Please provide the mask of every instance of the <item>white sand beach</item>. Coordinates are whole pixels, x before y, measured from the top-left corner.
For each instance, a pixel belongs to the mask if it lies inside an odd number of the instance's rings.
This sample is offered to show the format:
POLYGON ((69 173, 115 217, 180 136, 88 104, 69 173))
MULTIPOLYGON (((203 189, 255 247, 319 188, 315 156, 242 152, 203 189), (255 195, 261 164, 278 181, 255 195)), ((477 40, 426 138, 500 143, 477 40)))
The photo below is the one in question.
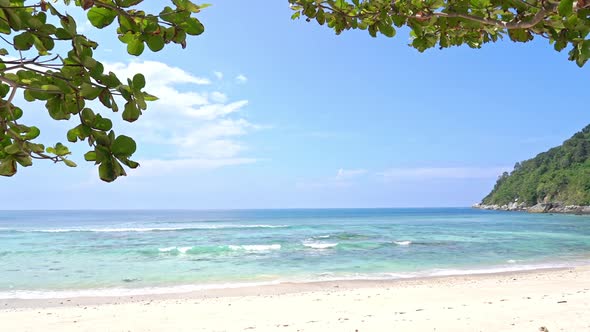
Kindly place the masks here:
POLYGON ((590 331, 590 267, 579 267, 570 269, 534 271, 387 281, 352 281, 291 284, 168 295, 150 295, 122 298, 84 298, 41 300, 0 300, 0 332, 45 331, 143 331, 372 331, 538 331, 543 326, 549 331, 590 331))

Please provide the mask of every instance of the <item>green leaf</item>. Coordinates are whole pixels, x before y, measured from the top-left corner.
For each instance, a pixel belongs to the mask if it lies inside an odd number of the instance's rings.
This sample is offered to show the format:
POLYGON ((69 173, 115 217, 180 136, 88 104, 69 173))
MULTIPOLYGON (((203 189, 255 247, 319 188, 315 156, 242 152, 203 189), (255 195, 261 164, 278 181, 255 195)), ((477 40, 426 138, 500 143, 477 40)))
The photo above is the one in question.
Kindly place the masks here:
POLYGON ((198 19, 194 18, 190 18, 182 23, 184 24, 179 25, 185 30, 187 34, 192 35, 199 35, 203 33, 205 29, 203 25, 198 19))
POLYGON ((317 13, 316 16, 316 21, 321 25, 323 25, 325 23, 326 19, 325 20, 325 15, 324 11, 320 8, 317 13))
POLYGON ((149 49, 154 52, 157 52, 164 48, 165 44, 165 42, 163 36, 159 35, 155 35, 151 34, 153 35, 148 35, 146 39, 146 43, 149 49))
POLYGON ((132 82, 133 84, 133 88, 137 91, 138 91, 144 88, 146 83, 146 82, 145 78, 143 74, 137 73, 139 74, 134 75, 132 82))
POLYGON ((131 102, 127 102, 125 105, 125 108, 122 114, 122 118, 126 121, 131 122, 133 122, 137 120, 141 114, 141 111, 137 108, 136 104, 131 102))
POLYGON ((104 118, 98 114, 97 114, 92 124, 93 128, 98 130, 107 131, 112 129, 112 122, 109 118, 104 118))
POLYGON ((61 143, 57 143, 54 148, 55 154, 59 156, 62 156, 70 154, 70 152, 68 148, 62 144, 61 143))
POLYGON ((127 47, 127 51, 129 54, 137 56, 142 54, 144 50, 145 47, 143 41, 136 37, 128 42, 127 47))
POLYGON ((70 129, 67 133, 67 139, 68 141, 73 143, 77 141, 78 137, 78 132, 77 128, 72 128, 74 129, 70 129))
POLYGON ((20 154, 14 156, 15 161, 19 163, 21 166, 26 167, 31 166, 32 164, 32 158, 27 154, 20 154))
POLYGON ((28 31, 15 36, 14 37, 13 39, 14 43, 14 48, 18 50, 29 50, 33 45, 35 41, 34 39, 34 35, 28 31))
POLYGON ((100 164, 99 169, 99 175, 100 179, 106 182, 110 182, 114 181, 117 177, 116 173, 115 173, 113 165, 113 161, 111 159, 107 160, 106 160, 100 164))
POLYGON ((129 137, 124 135, 119 135, 114 141, 111 147, 111 150, 114 155, 118 157, 130 157, 136 150, 136 144, 133 139, 129 137))
POLYGON ((136 162, 128 159, 126 158, 119 158, 120 161, 124 164, 130 168, 134 169, 138 167, 139 167, 139 163, 136 162))
POLYGON ((4 148, 4 152, 5 152, 12 155, 19 153, 22 151, 21 148, 18 143, 14 143, 9 145, 4 148))
POLYGON ((573 11, 573 4, 574 0, 561 0, 558 7, 558 13, 563 17, 569 16, 573 11))
POLYGON ((394 37, 396 33, 395 29, 390 25, 385 22, 381 21, 378 25, 379 31, 384 35, 391 38, 392 37, 394 37))
POLYGON ((525 29, 513 29, 508 31, 510 39, 516 42, 525 42, 529 41, 533 39, 531 32, 525 29))
POLYGON ((84 156, 85 160, 88 161, 96 161, 97 159, 97 155, 95 151, 88 151, 84 156))
POLYGON ((69 167, 77 167, 77 164, 74 162, 68 159, 63 159, 64 164, 68 166, 69 167))
POLYGON ((81 112, 81 116, 84 123, 87 124, 91 124, 93 123, 96 116, 92 110, 88 108, 84 108, 81 112))
POLYGON ((92 86, 92 85, 87 83, 83 83, 80 89, 80 95, 84 98, 88 100, 93 100, 95 99, 101 94, 102 90, 101 88, 92 86))
POLYGON ((98 28, 103 28, 111 24, 117 16, 117 12, 113 10, 108 8, 98 7, 92 7, 88 12, 87 16, 92 25, 98 28))
POLYGON ((8 160, 4 159, 6 160, 0 160, 0 175, 3 176, 13 176, 17 171, 16 162, 13 160, 8 160))
POLYGON ((26 135, 23 138, 26 140, 31 140, 36 138, 40 135, 40 131, 37 127, 33 126, 31 126, 28 131, 26 135))
POLYGON ((143 96, 145 101, 155 101, 159 99, 158 97, 145 92, 143 92, 143 96))

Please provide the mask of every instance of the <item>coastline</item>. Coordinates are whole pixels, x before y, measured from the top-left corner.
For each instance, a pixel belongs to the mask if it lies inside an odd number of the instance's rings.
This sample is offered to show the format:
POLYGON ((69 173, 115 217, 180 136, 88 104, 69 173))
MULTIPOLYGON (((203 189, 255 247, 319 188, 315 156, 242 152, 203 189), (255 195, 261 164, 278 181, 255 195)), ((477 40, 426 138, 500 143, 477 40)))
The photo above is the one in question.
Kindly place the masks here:
POLYGON ((554 213, 557 214, 586 215, 590 215, 590 206, 574 205, 564 205, 560 203, 541 203, 531 206, 526 205, 522 203, 513 202, 513 203, 501 205, 499 204, 487 204, 477 203, 471 206, 475 209, 486 210, 500 211, 523 212, 531 213, 550 214, 554 213))
MULTIPOLYGON (((533 274, 544 273, 587 270, 590 274, 590 265, 583 266, 543 267, 528 268, 489 272, 478 272, 466 273, 417 276, 397 278, 376 278, 342 279, 307 281, 293 281, 258 283, 230 284, 226 287, 203 288, 187 291, 173 291, 174 287, 164 288, 172 290, 167 292, 140 293, 129 295, 110 295, 26 298, 0 298, 0 308, 31 308, 68 307, 82 305, 98 305, 131 303, 140 301, 220 298, 231 297, 269 295, 277 295, 318 291, 324 291, 336 288, 344 290, 386 287, 402 287, 419 285, 431 282, 435 283, 440 282, 462 280, 475 280, 506 277, 511 278, 533 274)), ((107 288, 102 290, 106 291, 111 290, 107 288)))
POLYGON ((0 291, 0 306, 10 306, 14 303, 31 304, 35 306, 51 306, 65 301, 76 303, 76 299, 83 299, 85 303, 110 303, 113 298, 120 302, 125 299, 174 298, 185 296, 194 297, 211 294, 223 294, 227 295, 248 293, 248 290, 275 289, 290 289, 303 292, 309 289, 316 290, 321 285, 341 284, 362 287, 369 285, 397 284, 399 282, 408 282, 441 278, 488 276, 526 273, 538 271, 555 271, 587 266, 590 268, 590 258, 580 259, 566 262, 550 261, 516 265, 516 261, 508 261, 507 264, 475 267, 440 269, 401 273, 380 273, 350 276, 317 277, 312 279, 285 278, 236 282, 222 281, 215 283, 196 283, 169 285, 156 285, 140 287, 114 287, 96 288, 25 290, 0 291))
POLYGON ((328 330, 391 331, 392 327, 402 331, 451 331, 536 331, 543 325, 553 332, 562 329, 576 331, 587 330, 590 326, 590 319, 586 315, 590 310, 590 266, 572 268, 552 269, 392 280, 366 280, 296 283, 229 289, 222 289, 180 294, 150 295, 128 297, 39 300, 0 300, 0 319, 3 323, 3 331, 103 331, 107 330, 126 331, 238 331, 243 330, 268 331, 285 330, 324 331, 328 330))

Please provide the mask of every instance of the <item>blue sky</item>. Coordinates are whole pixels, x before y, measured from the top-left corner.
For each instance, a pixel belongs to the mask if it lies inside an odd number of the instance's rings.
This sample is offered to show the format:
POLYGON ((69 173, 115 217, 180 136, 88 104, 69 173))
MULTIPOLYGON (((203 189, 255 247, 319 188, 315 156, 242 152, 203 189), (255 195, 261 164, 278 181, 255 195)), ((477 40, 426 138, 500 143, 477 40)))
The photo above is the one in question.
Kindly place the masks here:
MULTIPOLYGON (((132 135, 140 145, 135 157, 143 166, 114 184, 100 183, 95 167, 83 161, 85 143, 70 144, 79 167, 75 169, 38 161, 32 168, 21 168, 14 178, 1 178, 4 195, 0 209, 59 209, 170 208, 203 209, 237 208, 468 206, 480 200, 492 187, 499 172, 562 142, 590 122, 586 99, 590 68, 581 69, 567 60, 566 52, 558 53, 544 40, 518 45, 507 40, 475 50, 464 47, 420 53, 408 46, 409 34, 400 30, 394 39, 369 37, 364 31, 351 31, 337 37, 331 30, 303 20, 292 21, 287 1, 249 1, 247 8, 228 1, 216 1, 199 16, 206 27, 205 35, 189 39, 187 50, 172 46, 159 53, 147 52, 139 58, 129 56, 110 30, 98 31, 81 22, 84 33, 101 43, 96 55, 107 67, 125 76, 139 71, 147 75, 149 91, 161 98, 132 126, 116 120, 116 133, 132 135)), ((41 103, 24 106, 26 122, 42 127, 41 143, 65 142, 65 131, 76 124, 51 121, 41 103)), ((81 11, 72 9, 71 13, 83 18, 81 11)), ((101 111, 114 119, 121 116, 101 111)))

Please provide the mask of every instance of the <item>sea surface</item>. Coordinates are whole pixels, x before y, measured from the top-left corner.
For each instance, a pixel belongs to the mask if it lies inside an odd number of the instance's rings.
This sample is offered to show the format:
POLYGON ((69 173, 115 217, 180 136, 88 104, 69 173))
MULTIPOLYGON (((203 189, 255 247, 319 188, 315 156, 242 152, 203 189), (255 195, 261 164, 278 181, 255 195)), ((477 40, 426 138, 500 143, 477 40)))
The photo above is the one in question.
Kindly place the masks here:
POLYGON ((212 288, 223 288, 289 282, 360 279, 390 279, 429 276, 494 272, 590 264, 590 216, 556 215, 540 215, 512 212, 483 211, 466 208, 447 208, 443 209, 374 209, 167 211, 142 210, 128 211, 0 211, 0 298, 46 298, 80 296, 123 295, 181 292, 212 288))

